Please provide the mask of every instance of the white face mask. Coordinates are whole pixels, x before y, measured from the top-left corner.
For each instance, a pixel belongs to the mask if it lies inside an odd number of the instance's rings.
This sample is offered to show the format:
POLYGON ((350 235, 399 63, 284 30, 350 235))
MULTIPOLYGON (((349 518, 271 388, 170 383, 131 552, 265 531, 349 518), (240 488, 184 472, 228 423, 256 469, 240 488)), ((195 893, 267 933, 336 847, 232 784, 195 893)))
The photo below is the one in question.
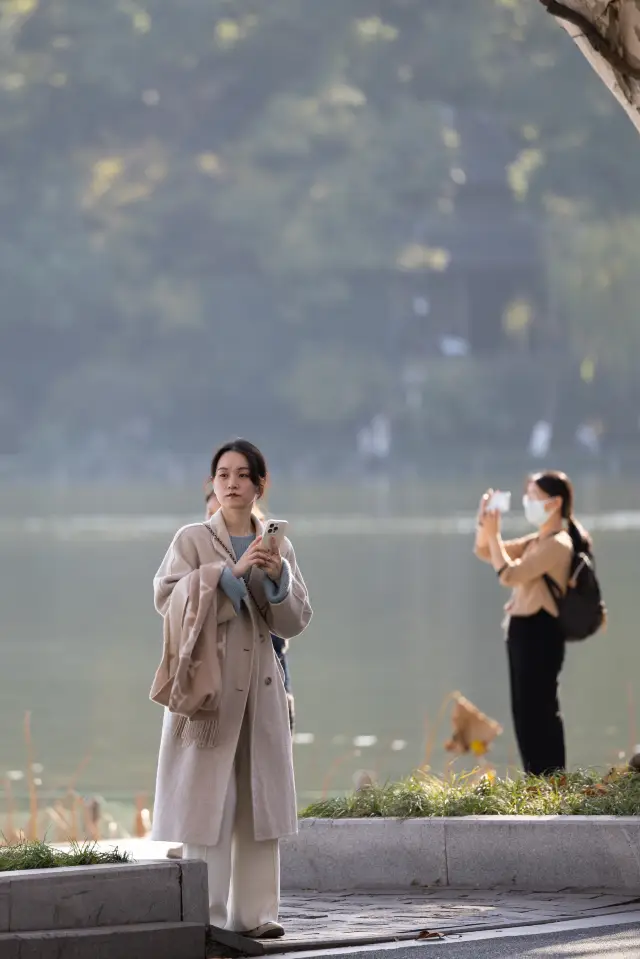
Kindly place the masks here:
POLYGON ((526 520, 534 526, 539 527, 543 526, 549 519, 551 514, 547 512, 546 507, 550 500, 546 499, 542 500, 533 498, 527 495, 523 496, 523 504, 526 520))

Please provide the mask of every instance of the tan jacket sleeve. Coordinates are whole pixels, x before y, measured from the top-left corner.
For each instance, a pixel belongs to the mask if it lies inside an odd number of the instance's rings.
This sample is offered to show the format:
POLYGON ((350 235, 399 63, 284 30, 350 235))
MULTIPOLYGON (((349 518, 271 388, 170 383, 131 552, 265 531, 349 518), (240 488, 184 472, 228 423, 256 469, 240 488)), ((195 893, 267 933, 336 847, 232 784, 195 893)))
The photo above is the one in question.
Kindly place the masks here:
MULTIPOLYGON (((505 550, 510 559, 515 561, 521 558, 528 545, 537 537, 535 533, 523 537, 502 542, 505 550)), ((475 556, 485 562, 491 562, 490 550, 487 545, 483 547, 474 547, 475 556)))
POLYGON ((296 561, 295 552, 291 544, 287 539, 283 557, 288 561, 291 573, 289 589, 285 597, 281 602, 268 604, 266 616, 271 632, 282 639, 291 639, 301 634, 306 628, 311 620, 312 614, 307 588, 296 561))
POLYGON ((508 565, 502 572, 499 578, 502 585, 506 587, 514 587, 539 578, 548 573, 553 569, 558 567, 566 553, 566 546, 553 536, 540 542, 535 550, 531 550, 508 565))

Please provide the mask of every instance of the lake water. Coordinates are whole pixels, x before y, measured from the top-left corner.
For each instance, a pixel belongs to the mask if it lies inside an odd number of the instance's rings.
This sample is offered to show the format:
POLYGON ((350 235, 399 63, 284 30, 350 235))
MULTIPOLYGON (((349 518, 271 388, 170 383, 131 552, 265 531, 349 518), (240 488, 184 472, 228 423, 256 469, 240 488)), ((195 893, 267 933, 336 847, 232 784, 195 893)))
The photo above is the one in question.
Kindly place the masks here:
MULTIPOLYGON (((449 731, 447 714, 434 734, 434 723, 447 694, 457 689, 506 726, 490 757, 501 768, 517 762, 509 715, 505 651, 500 629, 501 607, 506 597, 490 571, 471 554, 474 490, 446 483, 397 492, 385 485, 357 490, 290 491, 273 497, 272 513, 288 517, 299 560, 310 589, 315 615, 308 632, 292 643, 290 659, 297 707, 296 767, 301 802, 351 787, 357 770, 371 770, 380 779, 401 777, 425 760, 426 742, 434 737, 431 766, 440 772, 448 761, 442 746, 449 731)), ((26 768, 22 717, 30 709, 43 793, 64 787, 82 761, 78 790, 130 806, 135 795, 152 791, 162 711, 148 701, 148 691, 161 651, 161 623, 152 606, 151 580, 177 527, 197 518, 198 500, 182 490, 83 490, 49 495, 43 503, 33 490, 0 490, 0 610, 0 772, 12 771, 19 796, 26 788, 16 774, 26 768)), ((562 699, 571 765, 607 765, 638 741, 636 685, 640 670, 637 616, 640 515, 634 511, 635 484, 623 484, 614 492, 584 483, 579 493, 595 533, 597 557, 611 618, 608 633, 570 648, 563 676, 562 699)), ((456 770, 473 764, 457 761, 456 770)))

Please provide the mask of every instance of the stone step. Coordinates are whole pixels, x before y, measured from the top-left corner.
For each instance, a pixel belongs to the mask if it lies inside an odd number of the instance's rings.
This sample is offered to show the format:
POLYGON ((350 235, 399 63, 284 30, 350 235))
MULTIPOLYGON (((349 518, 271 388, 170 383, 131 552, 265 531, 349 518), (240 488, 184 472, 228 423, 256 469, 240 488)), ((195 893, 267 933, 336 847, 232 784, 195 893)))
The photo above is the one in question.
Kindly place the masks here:
POLYGON ((48 931, 38 931, 0 934, 0 959, 204 959, 206 928, 202 924, 185 922, 174 922, 48 931))
POLYGON ((165 859, 159 862, 135 863, 38 869, 0 873, 0 933, 20 933, 159 923, 195 922, 206 926, 209 916, 206 863, 197 861, 173 862, 165 859))

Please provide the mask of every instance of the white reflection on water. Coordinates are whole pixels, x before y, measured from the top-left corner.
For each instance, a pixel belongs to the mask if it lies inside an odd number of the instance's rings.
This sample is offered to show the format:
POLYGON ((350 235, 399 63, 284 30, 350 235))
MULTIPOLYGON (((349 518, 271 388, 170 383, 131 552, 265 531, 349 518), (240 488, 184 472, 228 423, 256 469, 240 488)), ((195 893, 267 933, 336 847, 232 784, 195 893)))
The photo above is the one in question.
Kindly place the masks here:
MULTIPOLYGON (((200 521, 200 517, 161 514, 157 515, 126 515, 97 514, 88 515, 11 518, 0 518, 0 533, 6 535, 14 534, 45 535, 62 540, 71 540, 88 536, 114 541, 125 541, 160 536, 170 536, 184 524, 200 521)), ((299 535, 312 536, 392 535, 405 536, 472 534, 475 527, 475 514, 463 513, 444 516, 430 516, 374 517, 367 515, 290 516, 289 521, 292 529, 299 535)), ((580 519, 591 530, 616 531, 640 531, 640 510, 624 510, 591 515, 581 514, 580 519)), ((505 521, 505 530, 516 533, 530 528, 519 518, 508 517, 505 521)))

